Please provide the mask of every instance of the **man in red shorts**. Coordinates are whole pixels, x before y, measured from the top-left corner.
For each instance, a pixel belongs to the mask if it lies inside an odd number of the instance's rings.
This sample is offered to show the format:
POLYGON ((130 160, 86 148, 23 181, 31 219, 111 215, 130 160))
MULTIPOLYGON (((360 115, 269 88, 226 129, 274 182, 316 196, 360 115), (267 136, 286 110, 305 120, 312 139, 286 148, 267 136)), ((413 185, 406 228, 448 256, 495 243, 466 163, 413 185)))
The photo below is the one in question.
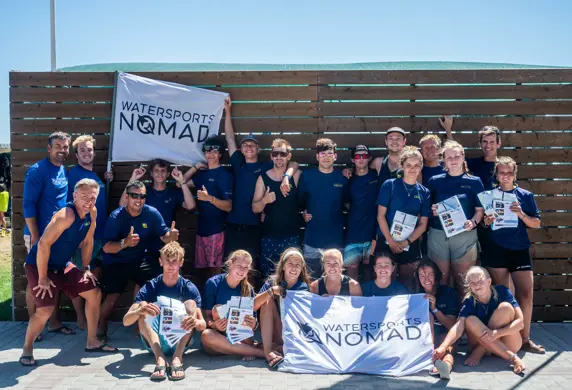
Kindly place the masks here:
POLYGON ((97 211, 94 206, 99 192, 99 185, 92 179, 82 179, 74 187, 73 202, 68 202, 66 206, 54 214, 38 242, 34 244, 26 258, 25 272, 37 309, 30 319, 26 333, 23 353, 19 360, 22 365, 27 366, 37 365, 33 355, 33 343, 44 327, 54 310, 56 293, 62 289, 71 299, 80 296, 86 300, 85 309, 88 334, 85 352, 116 353, 117 349, 99 341, 96 336, 97 323, 99 316, 101 293, 95 277, 91 272, 89 266, 92 254, 97 211), (82 243, 82 271, 69 261, 82 243))

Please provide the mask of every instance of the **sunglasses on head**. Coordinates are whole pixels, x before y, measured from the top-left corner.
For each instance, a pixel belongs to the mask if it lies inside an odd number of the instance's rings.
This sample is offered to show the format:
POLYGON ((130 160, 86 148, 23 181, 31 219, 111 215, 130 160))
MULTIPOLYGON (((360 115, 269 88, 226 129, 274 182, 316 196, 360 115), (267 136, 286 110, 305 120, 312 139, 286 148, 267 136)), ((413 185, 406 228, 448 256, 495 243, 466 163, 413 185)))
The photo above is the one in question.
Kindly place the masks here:
POLYGON ((219 145, 204 145, 202 149, 203 149, 204 152, 215 151, 219 151, 220 147, 219 145))
POLYGON ((365 160, 369 158, 371 156, 368 154, 355 154, 353 157, 353 159, 358 160, 363 159, 365 160))
POLYGON ((277 157, 279 156, 285 158, 288 156, 288 153, 281 151, 272 151, 271 153, 271 157, 277 157))
POLYGON ((128 192, 127 194, 130 198, 135 199, 144 199, 146 198, 146 194, 142 194, 138 193, 128 192))

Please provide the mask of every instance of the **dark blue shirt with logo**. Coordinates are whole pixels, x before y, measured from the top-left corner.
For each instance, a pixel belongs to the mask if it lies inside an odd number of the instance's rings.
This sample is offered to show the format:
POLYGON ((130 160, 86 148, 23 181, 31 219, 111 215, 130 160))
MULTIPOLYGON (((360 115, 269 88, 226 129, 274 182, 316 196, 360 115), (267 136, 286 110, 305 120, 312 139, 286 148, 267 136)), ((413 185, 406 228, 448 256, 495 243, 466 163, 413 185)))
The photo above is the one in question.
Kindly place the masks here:
POLYGON ((365 175, 361 176, 353 175, 349 181, 350 193, 350 207, 346 232, 346 245, 356 243, 362 243, 371 241, 375 236, 376 218, 377 214, 376 209, 376 201, 379 191, 379 179, 377 173, 374 169, 370 169, 365 175))
MULTIPOLYGON (((212 310, 215 305, 224 305, 234 296, 242 296, 241 291, 242 288, 240 282, 235 288, 231 288, 226 281, 227 274, 220 274, 215 276, 214 276, 207 280, 204 290, 204 303, 203 308, 206 310, 212 310)), ((250 297, 254 297, 254 290, 251 289, 250 293, 250 297)))
POLYGON ((258 177, 264 172, 272 168, 273 162, 261 162, 247 163, 244 156, 240 150, 236 150, 232 155, 230 159, 231 168, 234 175, 234 179, 235 185, 233 189, 233 207, 228 216, 227 221, 234 224, 257 225, 260 223, 260 216, 256 214, 252 211, 252 202, 258 177))
POLYGON ((394 281, 386 288, 380 288, 376 285, 374 280, 366 282, 361 285, 362 291, 364 297, 371 297, 375 296, 380 297, 400 295, 404 295, 409 294, 408 290, 403 284, 398 281, 394 281))
MULTIPOLYGON (((376 204, 387 208, 386 215, 386 220, 389 228, 391 228, 396 212, 400 211, 407 214, 420 217, 429 217, 431 210, 431 196, 429 190, 419 183, 412 185, 407 184, 401 179, 391 179, 385 182, 381 187, 376 204)), ((377 232, 381 237, 382 233, 378 223, 377 226, 377 232)))
POLYGON ((476 158, 470 158, 466 160, 469 171, 474 175, 480 178, 485 190, 489 190, 493 189, 496 180, 494 173, 495 162, 484 161, 484 157, 480 157, 476 158))
MULTIPOLYGON (((89 213, 82 219, 79 216, 73 202, 68 202, 66 207, 71 209, 74 213, 75 219, 71 226, 62 232, 60 236, 56 240, 50 247, 50 256, 48 262, 48 270, 60 270, 65 269, 67 264, 81 243, 85 238, 91 226, 91 217, 89 213)), ((26 263, 32 265, 36 266, 38 247, 38 242, 32 246, 32 247, 26 258, 26 263)))
POLYGON ((163 276, 162 274, 147 282, 139 291, 135 300, 136 303, 144 301, 148 303, 152 303, 156 302, 158 297, 161 296, 174 299, 184 303, 189 300, 194 300, 198 308, 200 308, 202 304, 201 296, 196 286, 190 281, 181 276, 180 275, 175 286, 166 286, 163 280, 163 276))
MULTIPOLYGON (((428 188, 431 192, 432 204, 435 204, 454 196, 457 196, 462 207, 467 220, 471 219, 475 213, 475 208, 483 208, 477 195, 485 190, 480 178, 464 173, 458 176, 451 176, 446 173, 432 177, 429 181, 428 188)), ((430 226, 435 229, 444 230, 440 221, 437 217, 430 217, 430 226)))
POLYGON ((300 177, 298 194, 303 208, 312 215, 312 219, 306 224, 304 243, 314 248, 342 248, 344 244, 344 221, 343 208, 345 203, 349 202, 349 190, 348 179, 339 171, 335 170, 331 173, 322 173, 316 167, 308 170, 300 177))
POLYGON ((140 241, 135 247, 126 247, 114 254, 106 253, 103 254, 103 261, 105 264, 120 263, 139 263, 143 261, 145 252, 149 245, 155 238, 164 236, 170 229, 165 223, 159 211, 153 207, 145 204, 138 216, 134 217, 129 214, 126 207, 121 207, 113 211, 109 217, 106 227, 104 237, 104 242, 117 242, 127 237, 130 231, 131 227, 134 227, 134 233, 139 235, 140 241))
MULTIPOLYGON (((200 190, 204 186, 209 194, 221 200, 229 200, 233 199, 233 175, 221 166, 213 169, 199 171, 192 179, 196 188, 200 190)), ((197 234, 202 237, 207 237, 224 231, 225 221, 228 213, 219 209, 208 201, 199 201, 197 198, 197 204, 199 212, 197 234)), ((233 208, 238 207, 233 201, 233 208)))
MULTIPOLYGON (((168 187, 163 190, 157 191, 151 186, 147 186, 146 191, 147 196, 146 201, 147 205, 154 207, 158 210, 167 226, 170 227, 174 219, 177 210, 184 202, 183 192, 180 188, 168 187)), ((158 256, 158 251, 162 248, 163 244, 161 240, 157 236, 149 246, 150 254, 156 257, 158 256)))
MULTIPOLYGON (((27 170, 24 183, 23 206, 24 218, 31 218, 35 217, 40 236, 50 221, 53 215, 60 209, 66 205, 68 190, 68 180, 66 174, 65 166, 57 166, 51 163, 48 157, 34 164, 27 170)), ((26 224, 24 230, 24 234, 30 235, 30 232, 26 224)))
POLYGON ((497 299, 495 299, 493 294, 488 304, 484 304, 480 302, 474 297, 469 297, 463 301, 459 316, 466 318, 472 315, 478 317, 486 326, 494 312, 502 302, 508 302, 515 308, 520 307, 510 290, 503 285, 491 286, 498 294, 497 299))
POLYGON ((97 182, 100 186, 98 195, 95 206, 97 210, 96 229, 93 237, 98 240, 103 240, 106 223, 108 218, 107 201, 106 185, 95 172, 84 168, 78 164, 67 171, 68 179, 68 192, 67 197, 68 201, 73 201, 73 195, 75 186, 81 179, 91 179, 97 182))

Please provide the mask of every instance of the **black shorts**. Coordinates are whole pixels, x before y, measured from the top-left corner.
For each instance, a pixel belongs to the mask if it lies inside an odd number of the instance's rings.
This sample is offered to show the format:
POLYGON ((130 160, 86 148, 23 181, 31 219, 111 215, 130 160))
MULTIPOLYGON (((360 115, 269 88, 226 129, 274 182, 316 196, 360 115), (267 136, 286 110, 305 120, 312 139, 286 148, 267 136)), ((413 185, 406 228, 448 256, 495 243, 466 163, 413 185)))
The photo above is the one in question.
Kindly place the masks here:
POLYGON ((251 255, 254 261, 254 264, 258 264, 257 260, 259 257, 260 250, 261 232, 260 225, 243 225, 228 223, 226 225, 225 233, 224 254, 225 260, 233 251, 241 249, 248 251, 251 255))
POLYGON ((134 281, 137 285, 141 287, 148 281, 161 273, 161 269, 151 263, 145 261, 142 263, 125 263, 103 264, 102 269, 102 283, 101 287, 103 293, 112 294, 116 293, 121 294, 126 290, 127 285, 130 280, 134 281))
POLYGON ((532 260, 529 249, 517 250, 505 248, 497 244, 493 240, 489 240, 488 245, 487 252, 482 255, 481 262, 484 267, 495 268, 506 268, 509 272, 522 271, 532 271, 532 260))
MULTIPOLYGON (((376 242, 375 252, 374 253, 376 256, 382 253, 386 253, 391 255, 394 260, 396 264, 410 264, 421 260, 422 256, 421 251, 420 241, 418 240, 414 241, 410 246, 408 251, 404 251, 398 254, 394 254, 391 250, 384 237, 379 235, 376 242)), ((376 266, 372 263, 372 267, 376 266)))

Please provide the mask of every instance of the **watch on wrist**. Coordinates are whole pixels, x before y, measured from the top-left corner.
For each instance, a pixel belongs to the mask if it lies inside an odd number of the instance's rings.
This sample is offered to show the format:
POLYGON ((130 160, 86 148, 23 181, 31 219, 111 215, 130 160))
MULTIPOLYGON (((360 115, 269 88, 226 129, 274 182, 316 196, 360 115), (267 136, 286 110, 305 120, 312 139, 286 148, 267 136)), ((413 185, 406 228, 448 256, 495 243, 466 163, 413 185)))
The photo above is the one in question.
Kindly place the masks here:
POLYGON ((440 310, 437 308, 435 308, 430 311, 434 314, 435 314, 440 310))
POLYGON ((284 179, 286 177, 291 178, 291 175, 290 175, 286 173, 284 173, 283 176, 284 179))
POLYGON ((477 223, 475 219, 472 219, 471 222, 473 223, 474 227, 477 227, 477 223))
POLYGON ((90 271, 90 265, 86 265, 88 266, 84 266, 82 267, 82 271, 90 271))

